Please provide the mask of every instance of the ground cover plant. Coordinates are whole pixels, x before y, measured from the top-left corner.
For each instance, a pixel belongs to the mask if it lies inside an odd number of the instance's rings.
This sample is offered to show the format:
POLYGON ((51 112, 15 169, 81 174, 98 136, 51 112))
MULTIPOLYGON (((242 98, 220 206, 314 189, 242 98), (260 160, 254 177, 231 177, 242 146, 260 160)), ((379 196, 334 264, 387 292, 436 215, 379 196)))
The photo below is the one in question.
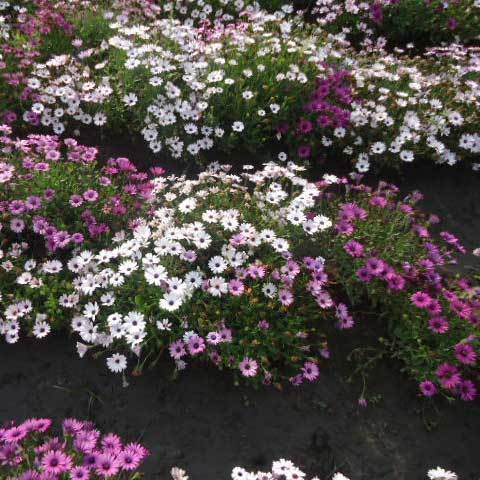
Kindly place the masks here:
POLYGON ((332 34, 319 25, 307 23, 289 7, 268 14, 257 5, 230 4, 222 5, 196 3, 155 6, 148 2, 128 3, 116 1, 95 6, 93 15, 80 1, 78 11, 65 5, 64 14, 74 32, 59 43, 69 45, 63 51, 28 63, 28 76, 24 74, 19 84, 26 84, 28 94, 16 95, 27 123, 48 126, 57 134, 87 125, 111 132, 140 133, 154 153, 171 156, 181 162, 202 160, 212 148, 226 152, 241 148, 251 151, 266 149, 276 141, 295 159, 314 163, 319 159, 342 159, 364 172, 372 166, 392 166, 397 168, 416 159, 450 165, 465 162, 478 170, 478 146, 479 50, 467 43, 434 48, 412 58, 408 49, 386 50, 380 40, 357 51, 342 33, 332 34), (226 13, 232 7, 245 13, 226 13))
MULTIPOLYGON (((383 361, 410 392, 428 429, 434 424, 426 410, 446 407, 474 409, 479 387, 480 278, 474 266, 479 250, 470 251, 472 240, 450 232, 438 217, 422 207, 422 192, 407 192, 388 179, 431 168, 430 187, 443 167, 470 172, 469 183, 480 169, 480 4, 478 0, 326 0, 285 2, 257 0, 99 0, 0 0, 0 334, 7 343, 36 348, 47 336, 68 346, 81 357, 100 358, 105 395, 111 372, 122 386, 166 360, 169 379, 221 369, 248 407, 248 391, 291 394, 299 405, 333 368, 337 374, 334 387, 353 382, 362 390, 354 404, 355 416, 382 399, 367 394, 367 375, 383 361), (130 159, 116 148, 120 138, 131 154, 130 159), (348 377, 339 374, 349 364, 348 377)), ((138 443, 125 444, 116 434, 102 435, 91 422, 66 418, 59 436, 50 433, 51 419, 33 418, 22 423, 7 420, 0 429, 0 477, 8 480, 137 479, 143 475, 138 469, 149 452, 138 443)), ((257 471, 271 455, 259 452, 249 463, 258 469, 233 468, 231 479, 300 479, 307 475, 289 460, 275 461, 269 471, 257 471)), ((286 436, 302 450, 325 457, 320 471, 336 480, 349 480, 337 470, 355 472, 351 465, 336 462, 324 432, 316 428, 307 448, 289 431, 286 436)), ((87 416, 98 420, 94 407, 104 402, 88 384, 74 387, 60 375, 54 380, 45 375, 38 383, 88 399, 87 416)), ((426 473, 430 480, 456 480, 457 474, 437 466, 426 473)), ((457 210, 448 197, 442 200, 447 225, 457 210)), ((309 406, 335 413, 335 408, 314 398, 309 406)), ((175 467, 169 473, 174 480, 188 480, 185 470, 175 467)), ((50 356, 27 372, 49 370, 50 356)), ((7 372, 0 383, 8 385, 22 380, 7 372)), ((160 387, 154 399, 161 409, 166 394, 160 387)), ((458 201, 466 205, 473 197, 462 191, 458 201)), ((115 398, 116 411, 125 413, 127 406, 115 398)), ((365 431, 358 438, 372 442, 365 431)), ((208 441, 209 429, 199 430, 208 441)), ((238 455, 228 465, 241 463, 238 455)), ((461 460, 449 464, 455 471, 461 460)))
POLYGON ((479 2, 475 0, 444 2, 433 0, 372 0, 361 2, 354 0, 318 0, 312 8, 311 13, 316 21, 335 32, 342 31, 346 32, 354 42, 364 46, 368 46, 376 42, 379 37, 391 47, 404 46, 410 43, 419 49, 444 43, 459 42, 466 44, 478 43, 480 23, 478 14, 479 2))
POLYGON ((328 329, 350 330, 358 320, 354 311, 367 303, 385 316, 393 355, 399 357, 426 397, 440 392, 469 401, 476 397, 475 375, 478 351, 478 290, 466 280, 455 281, 441 270, 465 250, 452 234, 442 231, 440 245, 431 238, 428 227, 439 219, 425 217, 414 207, 420 193, 400 200, 395 186, 382 183, 374 190, 354 181, 327 175, 317 183, 310 183, 297 174, 298 166, 269 164, 263 170, 238 176, 229 174, 216 164, 194 181, 176 176, 154 180, 155 207, 151 221, 140 221, 132 236, 118 235, 115 248, 77 251, 69 261, 49 260, 37 265, 25 260, 19 248, 3 252, 10 266, 3 299, 3 332, 9 342, 17 342, 22 330, 43 339, 53 327, 69 327, 79 335, 78 352, 82 356, 93 347, 115 352, 106 359, 111 372, 125 372, 127 365, 126 351, 138 355, 137 372, 148 362, 154 362, 166 350, 179 371, 184 369, 189 361, 206 360, 221 368, 232 369, 249 381, 278 384, 285 380, 295 385, 318 379, 322 365, 328 357, 328 329), (8 290, 16 282, 15 293, 8 290))
POLYGON ((53 436, 51 430, 52 420, 45 418, 31 418, 19 424, 12 422, 0 428, 0 475, 9 480, 51 480, 63 478, 76 479, 99 479, 103 478, 120 479, 132 479, 140 478, 138 468, 148 454, 147 449, 138 443, 124 443, 120 437, 114 433, 102 434, 92 422, 70 418, 63 420, 61 436, 53 436))
POLYGON ((98 246, 107 241, 111 233, 132 226, 128 223, 148 210, 148 202, 153 185, 148 180, 148 174, 138 172, 135 166, 126 158, 110 159, 105 167, 97 168, 97 148, 81 146, 75 139, 60 140, 55 136, 31 135, 22 140, 14 139, 9 126, 3 124, 1 128, 0 147, 3 155, 0 164, 0 197, 1 227, 3 242, 35 242, 35 237, 43 237, 45 246, 48 251, 67 248, 94 240, 98 246))
MULTIPOLYGON (((51 418, 30 418, 21 423, 9 421, 0 430, 0 475, 9 480, 55 480, 66 478, 79 480, 92 479, 138 479, 144 477, 138 468, 150 454, 142 444, 134 442, 126 443, 117 435, 113 433, 102 434, 92 422, 69 418, 62 420, 61 436, 53 436, 51 418)), ((280 459, 272 463, 271 472, 250 472, 241 467, 235 467, 231 473, 231 479, 236 480, 246 479, 255 480, 281 479, 290 480, 305 478, 305 474, 289 460, 280 459)), ((457 480, 456 474, 442 468, 438 467, 428 471, 427 477, 431 480, 457 480)), ((170 472, 172 480, 188 480, 189 477, 182 468, 173 467, 170 472)), ((331 480, 349 480, 345 475, 335 472, 331 480)))

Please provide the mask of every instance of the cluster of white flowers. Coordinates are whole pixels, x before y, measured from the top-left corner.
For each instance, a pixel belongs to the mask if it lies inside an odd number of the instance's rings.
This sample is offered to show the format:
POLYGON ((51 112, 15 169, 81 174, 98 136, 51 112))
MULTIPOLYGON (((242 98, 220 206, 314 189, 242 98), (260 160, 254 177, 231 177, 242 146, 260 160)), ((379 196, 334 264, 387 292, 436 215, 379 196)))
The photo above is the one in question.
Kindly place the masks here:
POLYGON ((231 16, 220 15, 212 28, 203 30, 190 22, 162 16, 170 9, 165 7, 157 15, 139 24, 135 15, 131 18, 123 12, 116 15, 111 11, 104 14, 109 22, 110 36, 95 48, 81 49, 74 55, 62 54, 36 65, 28 81, 28 86, 38 94, 38 100, 23 116, 27 122, 33 113, 39 115, 42 125, 51 127, 55 133, 61 134, 69 123, 100 126, 117 121, 123 114, 122 110, 131 110, 141 123, 139 130, 153 152, 157 153, 166 148, 175 159, 185 155, 196 156, 211 149, 218 139, 245 133, 246 123, 257 126, 268 117, 274 122, 281 111, 283 100, 280 89, 275 89, 265 97, 264 84, 271 76, 275 57, 280 54, 289 56, 292 61, 274 69, 276 83, 286 85, 292 84, 303 85, 309 79, 305 71, 312 68, 319 73, 325 70, 322 63, 335 49, 334 45, 319 49, 318 33, 308 38, 295 36, 294 20, 289 20, 285 11, 271 14, 255 9, 237 23, 229 26, 225 23, 231 16), (237 108, 239 117, 229 122, 217 117, 215 97, 228 94, 236 101, 245 103, 243 108, 237 108), (123 65, 111 65, 119 56, 122 51, 123 65), (131 82, 131 76, 140 75, 143 81, 131 82), (107 114, 112 105, 117 105, 112 113, 107 114))
MULTIPOLYGON (((50 320, 41 308, 35 308, 29 299, 42 285, 49 286, 56 276, 63 278, 63 290, 56 289, 59 307, 71 321, 71 328, 81 339, 76 348, 82 357, 91 346, 111 347, 121 345, 138 355, 144 342, 151 336, 170 332, 173 321, 184 330, 183 341, 187 343, 195 333, 190 329, 188 320, 177 314, 181 307, 187 305, 197 291, 213 298, 241 295, 243 291, 242 275, 263 280, 262 290, 265 297, 282 303, 282 282, 265 275, 265 268, 262 259, 268 255, 275 255, 285 264, 291 257, 291 241, 280 234, 287 225, 299 231, 291 238, 295 242, 303 235, 310 238, 321 234, 332 226, 331 220, 323 215, 306 215, 320 194, 318 187, 296 174, 303 169, 291 163, 283 166, 271 162, 258 172, 248 173, 248 165, 242 175, 229 174, 229 167, 213 164, 195 180, 175 176, 155 178, 153 216, 149 219, 137 220, 138 225, 130 237, 121 231, 113 237, 114 247, 95 252, 88 250, 75 251, 71 259, 64 263, 57 259, 40 262, 23 258, 22 253, 27 246, 14 244, 8 251, 0 251, 5 258, 0 267, 6 271, 14 271, 14 258, 17 264, 15 283, 25 288, 25 299, 6 285, 1 286, 4 319, 0 319, 0 331, 9 343, 17 342, 21 327, 29 329, 36 338, 44 338, 50 331, 50 320), (236 199, 249 205, 249 222, 240 209, 214 207, 221 192, 227 192, 230 203, 236 199), (150 306, 136 305, 135 298, 145 290, 150 306), (253 223, 251 213, 258 215, 253 223)), ((126 356, 115 354, 106 361, 111 371, 118 372, 126 369, 126 356)), ((325 180, 332 184, 339 180, 334 175, 326 175, 325 180)), ((184 368, 184 362, 177 358, 177 368, 184 368)), ((334 305, 330 302, 324 308, 334 305)))
MULTIPOLYGON (((232 480, 300 480, 307 478, 306 474, 296 466, 292 461, 284 459, 280 459, 273 462, 270 472, 263 472, 259 471, 255 472, 249 471, 241 467, 236 467, 232 470, 231 477, 232 480)), ((427 476, 429 480, 458 480, 457 474, 439 467, 437 467, 428 471, 427 476)), ((177 467, 173 467, 170 472, 172 480, 187 480, 190 478, 185 470, 177 467)), ((341 473, 335 473, 330 480, 351 480, 341 473)), ((316 475, 310 480, 321 480, 316 475)))
MULTIPOLYGON (((361 172, 368 171, 371 161, 387 157, 397 157, 400 162, 412 162, 416 155, 435 158, 436 163, 454 165, 464 157, 476 158, 480 152, 480 134, 474 131, 463 133, 467 129, 477 128, 480 108, 480 84, 469 77, 474 72, 480 72, 480 56, 477 48, 468 49, 453 46, 441 50, 437 49, 427 52, 433 60, 412 59, 392 54, 372 57, 359 55, 350 68, 355 88, 359 98, 368 100, 353 101, 348 136, 339 140, 334 138, 332 143, 339 142, 344 146, 343 153, 355 160, 357 170, 361 172), (448 55, 449 59, 442 66, 442 57, 448 55), (432 71, 433 61, 436 65, 432 71)), ((480 163, 474 161, 472 166, 476 170, 480 168, 480 163)))

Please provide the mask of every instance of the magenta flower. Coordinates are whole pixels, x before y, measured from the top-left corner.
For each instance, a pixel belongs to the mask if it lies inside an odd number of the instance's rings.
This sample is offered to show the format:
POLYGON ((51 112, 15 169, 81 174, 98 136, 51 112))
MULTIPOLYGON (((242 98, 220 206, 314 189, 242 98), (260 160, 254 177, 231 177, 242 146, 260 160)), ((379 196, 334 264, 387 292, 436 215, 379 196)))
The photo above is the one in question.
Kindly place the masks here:
POLYGON ((422 394, 426 397, 430 397, 434 396, 437 392, 437 388, 433 382, 428 380, 425 380, 419 384, 419 387, 422 394))
POLYGON ((364 253, 364 248, 362 244, 354 240, 349 240, 344 246, 345 251, 351 256, 354 257, 362 257, 364 253))
POLYGON ((26 208, 25 203, 21 200, 14 200, 10 203, 9 208, 9 210, 11 214, 16 215, 20 215, 25 212, 26 208))
POLYGON ((98 192, 92 189, 89 189, 83 193, 83 197, 86 201, 90 202, 94 202, 98 199, 99 195, 98 192))
POLYGON ((176 360, 180 359, 187 354, 184 343, 180 340, 178 340, 170 344, 169 348, 169 352, 172 358, 176 360))
POLYGON ((424 292, 418 291, 411 296, 410 299, 413 304, 420 308, 428 308, 428 307, 432 301, 432 299, 429 295, 424 292))
POLYGON ((235 296, 239 296, 243 294, 244 290, 244 284, 240 280, 232 279, 229 283, 228 285, 229 291, 231 294, 235 296))
POLYGON ((370 273, 366 267, 361 267, 363 268, 358 269, 356 273, 357 277, 363 282, 367 283, 371 281, 373 277, 370 273))
POLYGON ((60 450, 49 450, 43 457, 41 461, 41 465, 43 469, 47 472, 55 475, 59 475, 71 469, 72 465, 72 461, 71 457, 60 450))
POLYGON ((460 343, 455 346, 455 355, 458 360, 462 363, 466 365, 473 365, 476 361, 477 355, 474 349, 470 344, 464 343, 460 343))
POLYGON ((6 443, 17 443, 24 439, 28 435, 28 430, 22 425, 20 426, 15 426, 8 429, 0 433, 0 438, 6 443))
POLYGON ((63 421, 62 426, 62 427, 64 434, 68 435, 72 435, 76 434, 81 431, 84 427, 84 423, 76 419, 72 418, 68 418, 63 421))
POLYGON ((258 366, 257 362, 249 357, 245 357, 239 364, 239 368, 241 372, 244 377, 253 377, 257 374, 258 366))
POLYGON ((29 196, 27 199, 26 204, 26 208, 31 211, 38 210, 41 206, 41 198, 37 196, 29 196))
POLYGON ((475 386, 473 382, 469 380, 463 380, 458 388, 460 395, 461 399, 465 401, 472 401, 476 398, 477 394, 477 391, 475 386))
POLYGON ((117 474, 120 470, 120 466, 117 460, 114 455, 107 453, 103 453, 98 456, 95 472, 101 477, 106 478, 111 477, 117 474))
POLYGON ((368 259, 366 263, 366 267, 368 272, 373 276, 379 276, 383 274, 385 270, 386 266, 386 265, 384 261, 380 259, 372 257, 372 258, 368 259))
POLYGON ((125 471, 129 471, 137 469, 140 464, 142 459, 141 456, 136 453, 131 449, 126 449, 121 451, 117 458, 120 468, 125 471))
POLYGON ((82 205, 83 204, 83 200, 82 196, 75 194, 70 197, 69 202, 72 207, 76 208, 82 205))
POLYGON ((220 330, 220 334, 222 342, 228 343, 232 342, 232 332, 231 330, 227 328, 224 328, 220 330))
POLYGON ((215 345, 222 342, 220 341, 222 341, 220 333, 215 331, 214 331, 207 333, 206 339, 208 344, 215 345))
POLYGON ((193 335, 189 340, 187 346, 188 350, 191 355, 196 355, 201 353, 205 350, 206 346, 205 345, 205 341, 200 336, 196 335, 193 335))
POLYGON ((319 369, 317 364, 313 362, 305 362, 303 367, 302 370, 304 378, 305 378, 310 381, 313 381, 317 379, 319 375, 319 369))
POLYGON ((387 281, 388 288, 398 291, 403 289, 405 286, 406 281, 405 280, 402 276, 398 274, 393 272, 389 272, 385 277, 387 281))
POLYGON ((122 446, 122 444, 121 440, 119 436, 113 433, 108 433, 110 434, 107 434, 102 438, 101 443, 102 447, 107 450, 121 450, 122 446))
POLYGON ((447 363, 443 363, 437 368, 436 373, 440 380, 443 387, 447 389, 453 389, 460 385, 462 379, 456 367, 447 363))
POLYGON ((288 306, 292 304, 294 300, 294 297, 291 291, 286 289, 281 289, 278 293, 278 297, 283 306, 288 306))
POLYGON ((49 419, 45 418, 38 419, 34 418, 26 420, 23 424, 23 426, 30 432, 46 432, 50 427, 52 423, 53 422, 49 419))
POLYGON ((448 331, 449 327, 449 325, 448 321, 444 318, 439 316, 435 316, 430 319, 428 323, 428 328, 432 331, 436 333, 442 334, 448 331))
POLYGON ((299 147, 297 153, 299 157, 303 159, 308 158, 311 156, 311 147, 308 145, 304 145, 299 147))
POLYGON ((70 476, 71 480, 88 480, 90 477, 89 469, 87 467, 83 466, 76 466, 70 470, 70 476))

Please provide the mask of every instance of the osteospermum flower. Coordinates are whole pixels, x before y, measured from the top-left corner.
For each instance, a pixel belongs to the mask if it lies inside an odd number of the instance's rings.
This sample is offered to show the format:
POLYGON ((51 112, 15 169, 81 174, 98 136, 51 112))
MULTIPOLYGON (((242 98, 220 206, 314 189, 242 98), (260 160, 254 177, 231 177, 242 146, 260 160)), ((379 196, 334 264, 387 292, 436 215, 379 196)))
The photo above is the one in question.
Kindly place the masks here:
POLYGON ((18 443, 26 437, 29 431, 22 425, 20 426, 16 426, 11 428, 4 431, 0 434, 1 439, 6 443, 18 443))
POLYGON ((62 451, 58 450, 51 450, 46 452, 42 458, 41 463, 42 468, 48 473, 58 475, 71 469, 72 465, 72 458, 68 455, 62 451))
POLYGON ((319 375, 319 371, 318 366, 316 363, 312 362, 305 362, 305 363, 302 369, 303 374, 304 378, 305 378, 310 381, 313 381, 317 379, 319 375))
POLYGON ((462 400, 467 401, 473 401, 477 396, 477 389, 474 383, 470 380, 463 380, 458 388, 459 393, 462 400))
POLYGON ((431 469, 429 470, 427 474, 430 480, 457 480, 457 477, 458 478, 456 474, 450 471, 444 469, 440 467, 435 467, 437 468, 431 469))
POLYGON ((140 454, 132 449, 124 449, 118 454, 117 458, 118 464, 123 471, 129 471, 136 470, 140 464, 143 458, 140 454))
POLYGON ((244 377, 253 377, 257 374, 258 368, 258 363, 254 360, 248 357, 246 357, 239 363, 239 368, 241 372, 244 377))
POLYGON ((419 386, 421 392, 425 397, 429 397, 434 396, 437 392, 437 388, 433 382, 426 380, 422 382, 421 382, 419 386))
POLYGON ((89 469, 85 466, 76 466, 70 470, 70 476, 71 480, 89 480, 90 476, 90 472, 89 469))
POLYGON ((123 372, 127 367, 127 360, 125 356, 121 354, 115 353, 107 359, 107 365, 110 371, 117 373, 123 372))
POLYGON ((414 293, 410 298, 413 304, 420 308, 426 308, 431 304, 432 300, 432 299, 429 295, 424 292, 419 291, 419 292, 414 293))
POLYGON ((428 325, 430 330, 436 333, 438 333, 442 334, 448 331, 449 329, 449 324, 448 322, 445 318, 437 316, 430 319, 429 320, 428 325))
POLYGON ((437 368, 436 373, 439 378, 441 383, 444 388, 448 389, 452 389, 460 385, 461 381, 461 377, 457 367, 454 366, 447 363, 443 363, 437 368))
POLYGON ((96 464, 95 471, 100 477, 104 478, 108 478, 118 474, 120 470, 120 466, 119 462, 116 457, 112 454, 107 453, 103 453, 98 455, 96 464))
POLYGON ((471 365, 475 364, 477 358, 477 354, 474 349, 470 344, 466 343, 460 343, 455 346, 455 355, 458 360, 462 363, 467 365, 471 365))

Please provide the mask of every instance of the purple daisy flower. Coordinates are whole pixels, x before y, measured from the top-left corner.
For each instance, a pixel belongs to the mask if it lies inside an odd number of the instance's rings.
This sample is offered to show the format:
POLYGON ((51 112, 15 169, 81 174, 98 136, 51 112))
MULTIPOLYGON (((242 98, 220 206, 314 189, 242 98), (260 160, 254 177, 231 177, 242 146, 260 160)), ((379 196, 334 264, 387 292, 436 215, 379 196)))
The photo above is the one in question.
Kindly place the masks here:
POLYGON ((197 335, 193 335, 189 340, 187 346, 188 350, 191 355, 196 355, 202 353, 205 349, 206 348, 204 339, 201 337, 197 335))
POLYGON ((419 384, 419 387, 422 394, 426 397, 430 397, 434 396, 437 392, 437 388, 433 382, 428 380, 425 380, 419 384))
POLYGON ((243 376, 248 377, 254 377, 257 373, 258 367, 258 363, 254 360, 248 357, 246 357, 239 363, 239 368, 243 376))

